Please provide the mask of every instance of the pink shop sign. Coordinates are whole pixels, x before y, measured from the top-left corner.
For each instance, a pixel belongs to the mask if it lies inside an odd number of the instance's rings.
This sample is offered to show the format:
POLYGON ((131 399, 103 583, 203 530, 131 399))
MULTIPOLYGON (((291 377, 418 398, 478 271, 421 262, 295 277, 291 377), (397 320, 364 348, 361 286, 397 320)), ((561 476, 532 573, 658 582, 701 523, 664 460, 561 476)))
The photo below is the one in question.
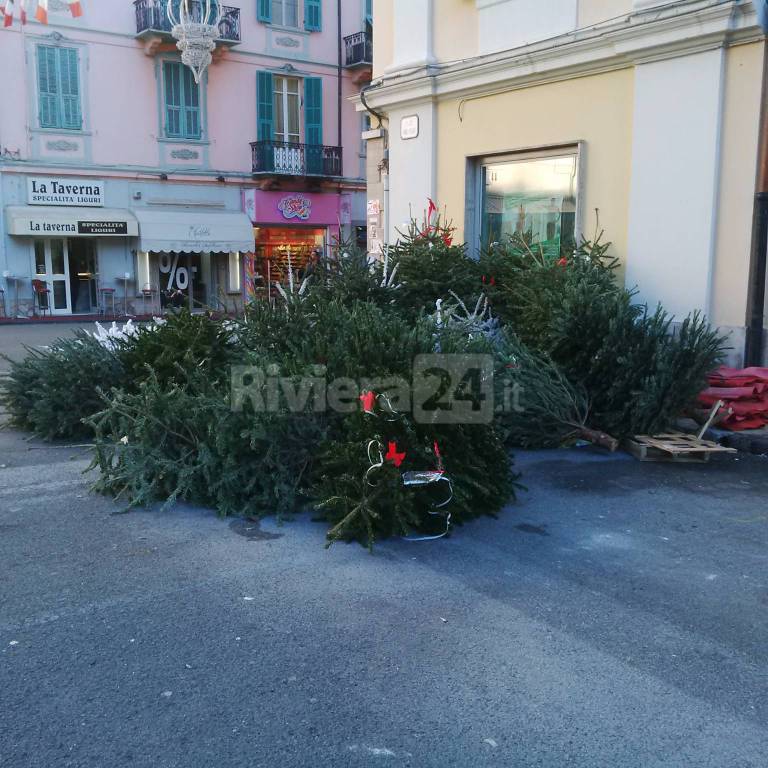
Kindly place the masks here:
POLYGON ((269 192, 257 190, 243 190, 243 209, 255 226, 272 224, 293 225, 339 225, 341 196, 337 194, 294 192, 269 192))

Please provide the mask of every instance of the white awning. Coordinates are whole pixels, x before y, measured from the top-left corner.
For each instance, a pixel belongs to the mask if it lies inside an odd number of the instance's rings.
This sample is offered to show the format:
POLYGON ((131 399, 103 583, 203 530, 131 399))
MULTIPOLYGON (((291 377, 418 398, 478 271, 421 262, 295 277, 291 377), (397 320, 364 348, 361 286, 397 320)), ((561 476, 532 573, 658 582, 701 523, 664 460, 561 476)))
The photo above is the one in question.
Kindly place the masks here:
POLYGON ((255 245, 253 225, 244 213, 239 213, 201 210, 189 211, 134 209, 139 223, 139 250, 151 252, 253 252, 255 245))
POLYGON ((8 234, 13 235, 43 237, 136 237, 139 231, 137 220, 130 210, 123 209, 62 207, 29 206, 7 206, 6 211, 6 219, 8 234))

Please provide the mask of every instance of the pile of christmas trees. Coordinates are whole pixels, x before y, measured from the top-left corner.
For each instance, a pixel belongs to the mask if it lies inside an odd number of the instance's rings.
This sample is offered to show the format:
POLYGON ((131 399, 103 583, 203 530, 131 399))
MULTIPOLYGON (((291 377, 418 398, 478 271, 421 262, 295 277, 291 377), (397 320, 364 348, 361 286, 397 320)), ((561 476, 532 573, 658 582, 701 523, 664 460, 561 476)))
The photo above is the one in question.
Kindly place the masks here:
POLYGON ((210 506, 225 515, 287 514, 308 507, 329 525, 328 538, 371 542, 387 536, 435 537, 478 515, 498 513, 514 496, 517 480, 509 452, 510 447, 554 447, 584 438, 612 448, 622 436, 665 428, 694 397, 719 354, 721 341, 697 315, 674 329, 662 309, 647 313, 616 280, 616 265, 599 241, 556 255, 545 254, 523 236, 495 245, 477 260, 453 242, 450 228, 437 224, 413 227, 381 262, 344 245, 303 283, 280 286, 276 301, 253 303, 239 322, 183 313, 147 328, 64 341, 13 366, 3 399, 15 424, 47 437, 66 436, 85 429, 95 434, 96 488, 135 505, 183 500, 210 506), (77 403, 76 419, 60 420, 61 401, 77 403))

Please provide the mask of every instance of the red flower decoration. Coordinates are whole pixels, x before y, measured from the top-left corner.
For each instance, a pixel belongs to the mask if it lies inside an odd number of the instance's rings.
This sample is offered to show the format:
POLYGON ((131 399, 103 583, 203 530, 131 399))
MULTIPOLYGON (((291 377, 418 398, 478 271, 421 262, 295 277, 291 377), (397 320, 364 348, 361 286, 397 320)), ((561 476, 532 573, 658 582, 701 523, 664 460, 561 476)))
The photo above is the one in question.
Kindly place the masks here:
POLYGON ((366 391, 361 394, 359 398, 362 403, 363 411, 366 413, 372 414, 376 398, 376 394, 371 391, 366 391))
POLYGON ((397 450, 397 446, 396 442, 390 441, 388 444, 388 451, 384 459, 393 463, 395 467, 400 467, 406 456, 406 452, 399 453, 397 450))
POLYGON ((558 260, 557 264, 562 267, 566 267, 568 263, 567 258, 563 257, 558 260))

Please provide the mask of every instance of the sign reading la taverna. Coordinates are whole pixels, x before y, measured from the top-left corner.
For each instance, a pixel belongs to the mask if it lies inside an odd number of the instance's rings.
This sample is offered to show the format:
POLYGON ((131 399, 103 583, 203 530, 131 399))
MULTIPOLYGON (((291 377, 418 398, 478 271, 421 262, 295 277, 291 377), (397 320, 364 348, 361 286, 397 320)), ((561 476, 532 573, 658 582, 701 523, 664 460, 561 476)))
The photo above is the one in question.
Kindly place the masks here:
POLYGON ((62 206, 85 207, 102 207, 104 203, 104 185, 101 181, 64 178, 48 177, 27 177, 28 204, 32 205, 62 206))

